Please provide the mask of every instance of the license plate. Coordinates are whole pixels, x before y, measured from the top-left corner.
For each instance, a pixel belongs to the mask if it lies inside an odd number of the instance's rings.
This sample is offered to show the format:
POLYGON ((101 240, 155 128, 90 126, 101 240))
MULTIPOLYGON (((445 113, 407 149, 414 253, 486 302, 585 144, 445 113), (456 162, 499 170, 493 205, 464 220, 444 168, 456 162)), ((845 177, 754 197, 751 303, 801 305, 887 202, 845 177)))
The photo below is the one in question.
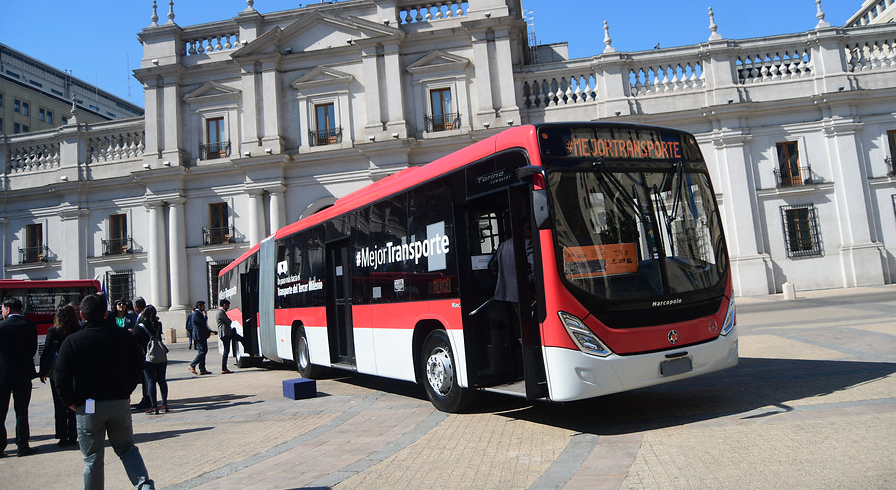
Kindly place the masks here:
POLYGON ((660 366, 661 374, 664 376, 671 376, 689 372, 693 369, 691 357, 682 357, 663 361, 660 366))

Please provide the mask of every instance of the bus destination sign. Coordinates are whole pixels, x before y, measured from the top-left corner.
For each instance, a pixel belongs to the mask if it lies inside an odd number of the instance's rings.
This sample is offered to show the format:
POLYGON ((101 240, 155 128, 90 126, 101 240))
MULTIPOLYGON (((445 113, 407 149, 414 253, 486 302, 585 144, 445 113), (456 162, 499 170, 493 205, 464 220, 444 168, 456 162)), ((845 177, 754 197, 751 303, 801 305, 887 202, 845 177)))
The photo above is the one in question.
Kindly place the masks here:
POLYGON ((662 132, 653 130, 618 128, 590 128, 584 127, 559 130, 551 128, 545 128, 540 135, 541 150, 544 155, 554 157, 577 158, 602 158, 652 160, 690 160, 695 151, 699 151, 696 147, 696 142, 686 140, 682 142, 679 134, 675 132, 662 132))

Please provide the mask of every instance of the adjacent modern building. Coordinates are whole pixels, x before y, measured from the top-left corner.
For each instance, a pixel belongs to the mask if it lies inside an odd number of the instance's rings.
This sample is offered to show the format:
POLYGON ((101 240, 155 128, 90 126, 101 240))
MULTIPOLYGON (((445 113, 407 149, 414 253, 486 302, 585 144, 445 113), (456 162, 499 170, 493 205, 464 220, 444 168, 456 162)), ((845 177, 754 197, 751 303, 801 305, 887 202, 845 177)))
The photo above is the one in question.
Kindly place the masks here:
POLYGON ((143 116, 143 110, 139 107, 72 76, 67 72, 54 68, 8 46, 0 43, 0 133, 13 135, 45 130, 67 125, 73 104, 80 112, 82 122, 91 123, 143 116))
POLYGON ((892 163, 896 140, 896 24, 830 27, 819 5, 815 30, 754 39, 728 40, 709 12, 706 43, 639 52, 623 52, 612 45, 611 26, 603 25, 603 49, 586 58, 568 59, 566 45, 531 46, 519 0, 347 0, 264 14, 249 0, 245 10, 215 22, 186 27, 175 24, 173 3, 166 14, 153 7, 149 25, 138 34, 145 54, 135 75, 145 88, 145 117, 118 121, 86 122, 79 107, 62 128, 3 137, 0 143, 2 173, 0 275, 9 278, 101 278, 113 296, 141 296, 172 315, 199 299, 214 300, 216 271, 281 226, 327 207, 339 197, 408 166, 421 165, 510 126, 549 121, 604 120, 658 124, 694 132, 707 159, 723 212, 737 295, 766 295, 781 292, 786 282, 801 290, 887 284, 896 280, 896 175, 892 163))

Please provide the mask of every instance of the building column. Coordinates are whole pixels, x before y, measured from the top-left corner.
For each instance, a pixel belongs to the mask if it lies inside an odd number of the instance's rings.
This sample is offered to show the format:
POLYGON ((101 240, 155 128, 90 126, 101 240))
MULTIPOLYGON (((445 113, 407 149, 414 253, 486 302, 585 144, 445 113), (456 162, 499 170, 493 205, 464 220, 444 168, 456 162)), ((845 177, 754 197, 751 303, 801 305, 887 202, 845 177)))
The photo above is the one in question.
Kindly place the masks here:
POLYGON ((7 234, 8 222, 7 218, 0 216, 0 241, 0 257, 0 279, 6 279, 5 265, 9 260, 6 254, 10 241, 7 234))
POLYGON ((473 120, 483 120, 494 117, 495 111, 492 90, 492 84, 490 70, 490 63, 488 52, 487 30, 483 29, 479 29, 471 32, 473 47, 473 59, 476 82, 476 89, 478 105, 477 111, 477 117, 473 120))
POLYGON ((186 231, 184 213, 184 198, 168 199, 168 230, 169 234, 168 251, 170 259, 169 270, 169 276, 171 280, 171 310, 188 310, 190 306, 188 286, 188 268, 186 252, 186 231))
POLYGON ((839 218, 839 234, 842 238, 839 252, 840 256, 843 287, 852 287, 885 284, 885 272, 883 268, 885 251, 881 243, 875 240, 868 211, 874 207, 869 192, 865 167, 861 162, 857 130, 862 126, 847 115, 834 115, 823 120, 823 131, 828 149, 827 154, 831 155, 836 204, 839 218))
MULTIPOLYGON (((500 109, 501 118, 505 120, 509 119, 513 119, 516 124, 520 124, 520 113, 519 108, 516 103, 516 94, 514 84, 514 77, 498 75, 496 81, 499 89, 500 109)), ((508 30, 500 30, 496 35, 494 46, 496 58, 496 74, 513 73, 513 66, 511 52, 511 44, 508 30)))
POLYGON ((269 66, 264 66, 261 75, 263 113, 262 120, 263 131, 261 140, 264 152, 269 149, 276 154, 282 153, 283 147, 279 129, 279 87, 277 81, 278 72, 275 62, 265 62, 269 66))
POLYGON ((380 92, 381 86, 386 82, 380 80, 378 66, 377 49, 376 45, 367 45, 362 48, 362 62, 363 68, 365 93, 364 95, 367 113, 366 132, 368 134, 376 135, 382 132, 383 128, 382 117, 380 107, 380 92))
POLYGON ((182 127, 181 92, 178 77, 169 77, 164 80, 165 85, 161 89, 163 98, 162 105, 162 113, 159 120, 168 122, 164 124, 163 134, 164 140, 162 146, 162 160, 171 162, 174 165, 183 165, 182 157, 184 153, 182 149, 183 144, 182 137, 182 127))
POLYGON ((269 210, 270 220, 270 229, 272 233, 281 228, 287 224, 285 206, 285 186, 275 186, 277 187, 267 189, 270 196, 269 210))
POLYGON ((241 119, 242 131, 240 152, 249 151, 253 154, 258 154, 259 150, 258 121, 257 91, 256 74, 253 66, 244 67, 241 76, 241 102, 243 110, 241 119))
POLYGON ((247 190, 247 194, 250 200, 249 213, 249 247, 259 243, 265 237, 264 228, 264 220, 263 191, 260 189, 247 190))
POLYGON ((160 311, 167 310, 170 305, 168 281, 167 252, 167 235, 165 225, 164 205, 160 202, 145 203, 150 213, 150 240, 147 265, 150 273, 150 297, 148 303, 152 304, 160 311))
POLYGON ((60 274, 62 279, 72 280, 86 278, 86 236, 82 236, 82 230, 87 228, 81 224, 88 211, 76 208, 64 209, 60 214, 62 225, 62 234, 63 242, 60 274))
POLYGON ((716 128, 712 134, 712 143, 718 170, 719 185, 723 198, 720 203, 723 216, 732 269, 732 281, 736 295, 741 296, 767 295, 774 292, 775 288, 774 282, 768 272, 772 270, 770 256, 762 248, 760 217, 754 184, 753 167, 749 159, 748 145, 752 137, 744 132, 718 128, 735 127, 716 122, 716 128))
POLYGON ((403 100, 403 92, 400 88, 402 85, 402 70, 399 56, 400 52, 398 44, 384 45, 384 76, 388 94, 387 103, 386 131, 389 133, 398 133, 398 138, 403 139, 407 138, 407 125, 404 116, 403 109, 404 105, 403 100))

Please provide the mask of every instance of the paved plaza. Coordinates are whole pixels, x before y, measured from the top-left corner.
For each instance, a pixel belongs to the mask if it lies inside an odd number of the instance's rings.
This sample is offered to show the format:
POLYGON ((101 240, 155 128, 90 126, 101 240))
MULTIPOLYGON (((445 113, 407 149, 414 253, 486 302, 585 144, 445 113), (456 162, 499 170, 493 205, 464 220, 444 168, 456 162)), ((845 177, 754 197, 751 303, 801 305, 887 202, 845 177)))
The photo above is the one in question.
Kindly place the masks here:
MULTIPOLYGON (((317 381, 318 397, 294 402, 282 396, 282 381, 298 376, 289 366, 236 369, 233 375, 218 375, 220 356, 214 349, 208 356, 214 375, 197 377, 186 370, 193 353, 183 341, 173 345, 168 371, 171 413, 159 415, 133 414, 137 443, 158 488, 181 489, 496 489, 741 489, 896 488, 896 285, 797 293, 797 299, 788 301, 779 296, 737 299, 741 362, 738 368, 682 382, 569 404, 533 403, 503 395, 482 394, 473 413, 455 415, 437 412, 417 385, 353 374, 317 381)), ((36 381, 30 410, 32 443, 40 453, 16 459, 12 439, 0 464, 0 488, 31 489, 80 488, 83 465, 78 449, 58 449, 53 434, 53 410, 49 386, 36 381)), ((106 489, 128 488, 128 480, 117 457, 106 447, 106 489)), ((15 432, 12 412, 5 422, 11 438, 15 432)))

